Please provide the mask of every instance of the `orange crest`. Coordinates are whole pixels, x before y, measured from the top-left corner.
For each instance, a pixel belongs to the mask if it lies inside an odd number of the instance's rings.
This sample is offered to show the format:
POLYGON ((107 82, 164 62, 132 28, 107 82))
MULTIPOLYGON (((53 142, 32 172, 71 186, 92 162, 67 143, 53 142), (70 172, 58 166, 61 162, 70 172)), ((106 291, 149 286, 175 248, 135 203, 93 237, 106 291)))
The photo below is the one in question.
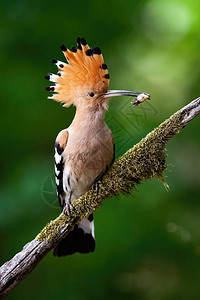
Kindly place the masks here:
POLYGON ((84 38, 78 38, 77 41, 78 48, 72 47, 70 51, 63 44, 61 48, 67 60, 68 64, 54 59, 51 61, 56 64, 59 70, 59 72, 55 75, 51 73, 44 78, 56 83, 46 89, 49 91, 54 91, 57 93, 52 96, 47 98, 53 99, 59 102, 64 103, 64 106, 68 106, 74 103, 76 99, 82 91, 90 95, 91 93, 102 94, 106 92, 109 84, 109 76, 106 64, 104 62, 100 49, 96 46, 93 50, 88 46, 84 38))

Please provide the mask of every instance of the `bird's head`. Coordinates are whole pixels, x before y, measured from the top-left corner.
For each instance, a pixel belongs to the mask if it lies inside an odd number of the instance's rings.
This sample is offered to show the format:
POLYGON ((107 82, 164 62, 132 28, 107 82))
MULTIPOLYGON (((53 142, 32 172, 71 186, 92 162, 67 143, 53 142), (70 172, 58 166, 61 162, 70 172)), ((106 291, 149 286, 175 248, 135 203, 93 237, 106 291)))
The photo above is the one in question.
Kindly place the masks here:
MULTIPOLYGON (((115 96, 129 96, 138 97, 143 94, 137 92, 121 90, 114 90, 108 91, 109 79, 109 73, 100 50, 98 47, 91 49, 87 44, 84 38, 77 38, 77 47, 72 47, 70 51, 63 44, 61 47, 68 63, 64 63, 54 59, 51 61, 56 64, 59 70, 57 75, 50 73, 44 77, 54 83, 52 86, 45 88, 56 93, 52 96, 47 98, 63 103, 66 107, 73 104, 77 107, 85 106, 89 107, 93 107, 100 104, 106 109, 109 98, 115 96)), ((149 98, 149 94, 147 94, 141 98, 141 102, 137 98, 137 103, 142 102, 146 99, 143 98, 149 98)))

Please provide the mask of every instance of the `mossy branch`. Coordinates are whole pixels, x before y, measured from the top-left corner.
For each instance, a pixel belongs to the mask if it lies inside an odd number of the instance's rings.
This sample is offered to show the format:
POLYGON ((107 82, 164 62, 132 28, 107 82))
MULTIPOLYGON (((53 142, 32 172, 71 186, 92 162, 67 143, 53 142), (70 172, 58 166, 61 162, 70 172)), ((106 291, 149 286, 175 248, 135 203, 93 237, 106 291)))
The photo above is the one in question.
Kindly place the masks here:
POLYGON ((112 195, 120 193, 129 193, 134 186, 139 184, 144 180, 151 179, 155 176, 164 183, 163 173, 166 169, 166 152, 165 148, 166 144, 171 138, 177 134, 195 117, 200 113, 200 97, 185 106, 161 124, 121 157, 117 159, 102 179, 102 184, 99 185, 99 191, 91 190, 72 203, 72 207, 71 218, 61 213, 59 217, 47 224, 43 230, 38 234, 34 240, 25 245, 22 251, 17 254, 9 261, 4 264, 0 269, 0 295, 1 299, 7 295, 14 287, 30 273, 44 256, 52 249, 73 229, 74 225, 99 207, 105 199, 112 195))

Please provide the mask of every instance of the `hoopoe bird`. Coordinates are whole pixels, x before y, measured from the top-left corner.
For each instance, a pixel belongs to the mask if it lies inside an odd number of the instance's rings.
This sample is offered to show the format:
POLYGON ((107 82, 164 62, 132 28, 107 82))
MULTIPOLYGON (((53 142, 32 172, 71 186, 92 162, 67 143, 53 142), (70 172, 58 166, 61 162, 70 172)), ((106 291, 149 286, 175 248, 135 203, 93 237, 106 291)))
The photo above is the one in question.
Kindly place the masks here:
MULTIPOLYGON (((45 78, 55 83, 46 89, 55 93, 49 98, 64 104, 63 106, 67 107, 73 104, 76 108, 75 116, 70 126, 59 133, 56 139, 55 146, 55 171, 57 192, 59 203, 64 213, 70 214, 71 203, 89 190, 102 176, 110 166, 114 160, 115 154, 115 148, 113 134, 104 121, 104 115, 108 107, 109 98, 116 96, 132 96, 136 98, 133 104, 137 105, 145 100, 150 98, 148 94, 124 90, 107 90, 109 85, 109 73, 99 47, 91 49, 87 44, 85 38, 77 38, 77 47, 72 47, 70 51, 62 44, 61 49, 68 63, 53 59, 52 62, 55 63, 59 70, 57 75, 50 73, 45 78)), ((74 228, 59 244, 54 250, 53 254, 58 257, 72 254, 76 252, 83 253, 93 252, 95 249, 95 243, 93 213, 86 219, 82 219, 74 228)))

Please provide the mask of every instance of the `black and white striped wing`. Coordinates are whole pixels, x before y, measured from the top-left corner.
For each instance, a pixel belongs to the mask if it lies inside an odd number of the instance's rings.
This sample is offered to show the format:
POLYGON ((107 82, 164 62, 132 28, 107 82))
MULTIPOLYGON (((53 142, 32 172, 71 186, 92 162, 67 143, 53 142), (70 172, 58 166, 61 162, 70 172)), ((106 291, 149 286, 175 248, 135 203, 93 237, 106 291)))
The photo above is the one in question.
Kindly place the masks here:
POLYGON ((63 172, 64 168, 63 153, 65 148, 67 144, 68 138, 68 134, 67 130, 64 130, 59 133, 55 143, 55 153, 54 157, 55 165, 55 173, 57 192, 58 199, 62 210, 65 204, 64 197, 65 199, 65 193, 63 187, 63 172))

